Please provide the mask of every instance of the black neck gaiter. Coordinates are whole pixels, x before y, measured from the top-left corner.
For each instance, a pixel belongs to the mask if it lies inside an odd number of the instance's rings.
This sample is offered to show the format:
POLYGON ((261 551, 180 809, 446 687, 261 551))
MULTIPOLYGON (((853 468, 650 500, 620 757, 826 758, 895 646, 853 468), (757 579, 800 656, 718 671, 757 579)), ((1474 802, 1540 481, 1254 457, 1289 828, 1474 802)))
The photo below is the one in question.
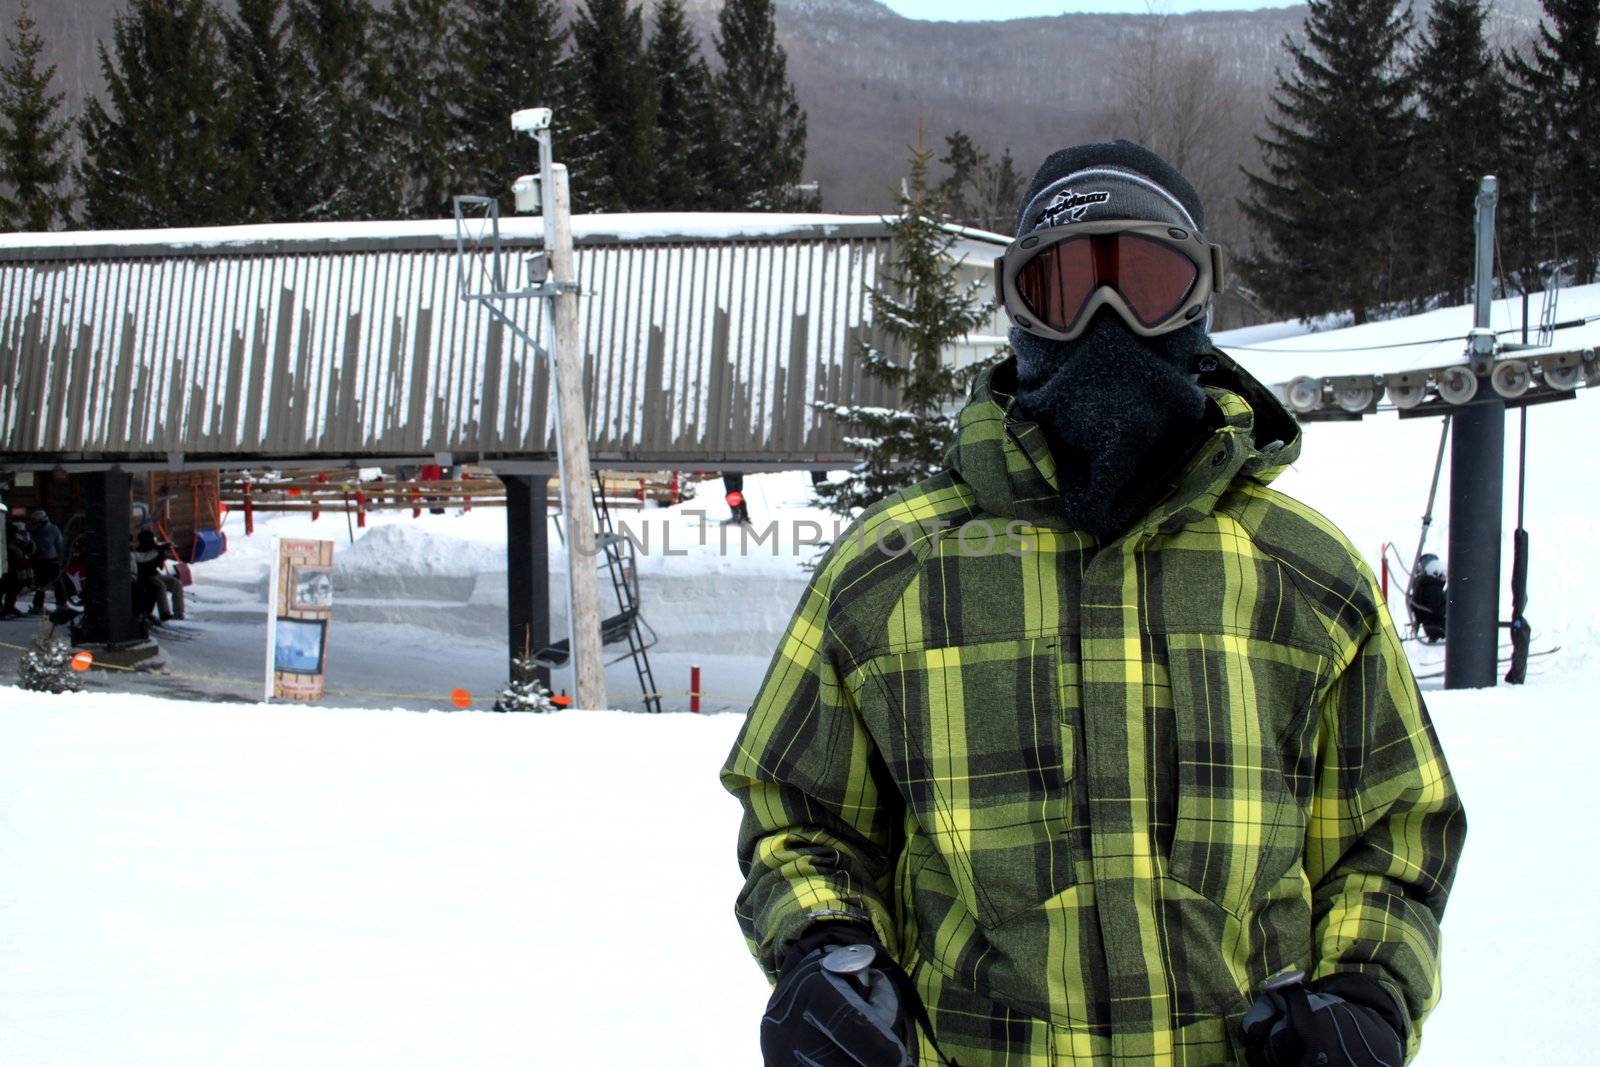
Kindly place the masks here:
POLYGON ((1051 448, 1066 513, 1073 525, 1104 543, 1124 533, 1170 490, 1172 479, 1190 459, 1208 430, 1206 398, 1192 378, 1199 356, 1210 347, 1203 326, 1197 324, 1149 340, 1133 334, 1110 309, 1101 309, 1084 335, 1071 342, 1051 341, 1013 328, 1010 339, 1018 357, 1017 406, 1021 414, 1038 424, 1051 448))

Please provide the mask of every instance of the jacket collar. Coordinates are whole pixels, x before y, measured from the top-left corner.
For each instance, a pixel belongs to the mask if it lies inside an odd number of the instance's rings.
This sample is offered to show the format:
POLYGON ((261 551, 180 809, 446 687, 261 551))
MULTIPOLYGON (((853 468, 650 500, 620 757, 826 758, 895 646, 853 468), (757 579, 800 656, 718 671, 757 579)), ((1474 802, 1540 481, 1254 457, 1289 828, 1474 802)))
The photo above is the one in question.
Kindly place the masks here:
MULTIPOLYGON (((1200 376, 1199 383, 1207 397, 1214 430, 1176 477, 1173 487, 1128 534, 1154 529, 1173 530, 1211 514, 1223 494, 1240 478, 1268 484, 1299 456, 1300 429, 1282 403, 1264 386, 1219 349, 1212 349, 1205 358, 1216 366, 1200 376)), ((1015 357, 1010 357, 981 373, 957 421, 957 438, 945 462, 971 489, 983 511, 1043 527, 1071 530, 1061 502, 1054 461, 1040 427, 1015 409, 1015 357)))

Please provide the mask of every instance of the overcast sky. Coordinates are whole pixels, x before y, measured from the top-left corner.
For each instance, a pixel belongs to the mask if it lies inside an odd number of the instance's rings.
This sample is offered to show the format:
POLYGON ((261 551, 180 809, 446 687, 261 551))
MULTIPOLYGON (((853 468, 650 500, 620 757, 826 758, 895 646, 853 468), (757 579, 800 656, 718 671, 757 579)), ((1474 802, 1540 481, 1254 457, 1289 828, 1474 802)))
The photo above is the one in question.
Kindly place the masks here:
MULTIPOLYGON (((1143 13, 1149 9, 1146 0, 882 0, 888 7, 907 17, 934 20, 991 20, 1056 15, 1069 12, 1143 13)), ((1303 0, 1162 0, 1162 9, 1176 13, 1205 10, 1255 9, 1265 7, 1284 7, 1303 0)))

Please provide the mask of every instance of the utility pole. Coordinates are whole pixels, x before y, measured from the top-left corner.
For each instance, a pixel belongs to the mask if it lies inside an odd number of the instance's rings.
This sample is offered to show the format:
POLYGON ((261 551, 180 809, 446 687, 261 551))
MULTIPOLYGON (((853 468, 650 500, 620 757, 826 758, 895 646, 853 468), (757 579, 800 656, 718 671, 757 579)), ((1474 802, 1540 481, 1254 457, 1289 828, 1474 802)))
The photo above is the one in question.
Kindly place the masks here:
POLYGON ((566 166, 548 161, 548 137, 541 139, 541 167, 548 198, 545 208, 546 248, 550 258, 551 279, 559 290, 553 301, 552 361, 557 395, 562 500, 566 517, 572 642, 577 707, 605 710, 607 699, 600 627, 599 591, 595 573, 598 554, 583 384, 582 354, 578 345, 577 281, 571 222, 569 177, 566 166))
MULTIPOLYGON (((1497 682, 1504 447, 1505 400, 1492 389, 1478 388, 1476 397, 1455 412, 1452 419, 1450 510, 1448 538, 1445 688, 1449 689, 1490 687, 1497 682)), ((1476 220, 1475 325, 1468 339, 1473 372, 1483 378, 1492 370, 1497 341, 1491 326, 1495 214, 1498 192, 1496 177, 1481 178, 1476 220)))
MULTIPOLYGON (((579 290, 571 222, 571 198, 567 168, 553 160, 551 108, 529 108, 511 114, 511 130, 531 136, 538 145, 539 174, 519 176, 512 186, 518 212, 537 212, 542 216, 543 246, 520 271, 508 266, 500 232, 498 199, 488 196, 456 196, 454 206, 460 296, 479 303, 551 367, 556 406, 556 450, 567 532, 568 564, 567 600, 576 707, 602 710, 608 706, 602 648, 597 561, 601 548, 597 542, 577 309, 579 290), (505 303, 526 299, 544 300, 550 347, 506 310, 505 303), (480 212, 490 231, 473 233, 468 213, 480 212), (489 259, 487 270, 479 259, 486 251, 489 259)), ((527 535, 532 558, 519 560, 507 570, 511 655, 538 654, 548 633, 547 558, 542 524, 545 520, 545 476, 508 481, 508 539, 515 558, 518 536, 527 535), (534 564, 545 568, 545 574, 530 573, 534 564)))

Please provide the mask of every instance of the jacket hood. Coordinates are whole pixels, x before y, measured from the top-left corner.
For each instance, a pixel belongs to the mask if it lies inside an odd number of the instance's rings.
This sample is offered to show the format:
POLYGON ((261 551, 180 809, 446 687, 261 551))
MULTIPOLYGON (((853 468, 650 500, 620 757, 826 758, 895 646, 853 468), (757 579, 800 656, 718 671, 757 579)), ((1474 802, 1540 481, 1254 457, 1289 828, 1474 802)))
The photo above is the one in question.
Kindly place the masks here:
MULTIPOLYGON (((1202 373, 1197 381, 1206 395, 1214 430, 1175 479, 1173 487, 1129 533, 1155 526, 1166 528, 1183 525, 1209 514, 1236 479, 1246 478, 1267 485, 1298 457, 1302 435, 1294 418, 1271 391, 1220 350, 1212 348, 1201 362, 1214 361, 1216 368, 1202 373)), ((971 397, 958 416, 956 441, 946 457, 946 464, 972 491, 985 512, 1049 528, 1072 529, 1062 505, 1053 456, 1039 426, 1015 410, 1015 355, 984 371, 976 380, 971 397)))

